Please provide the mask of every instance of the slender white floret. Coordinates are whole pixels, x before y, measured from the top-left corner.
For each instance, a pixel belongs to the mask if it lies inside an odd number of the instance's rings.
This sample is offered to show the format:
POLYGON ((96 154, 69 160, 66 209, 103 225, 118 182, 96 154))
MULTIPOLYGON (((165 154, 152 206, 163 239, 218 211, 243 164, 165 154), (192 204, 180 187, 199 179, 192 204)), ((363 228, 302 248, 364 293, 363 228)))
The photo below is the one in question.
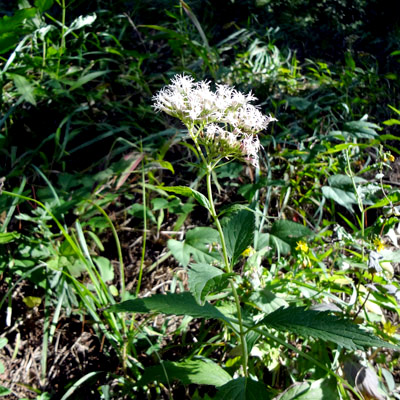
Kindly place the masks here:
POLYGON ((257 167, 258 165, 258 153, 260 149, 261 145, 259 141, 258 136, 248 135, 247 135, 242 139, 241 143, 242 151, 246 160, 250 162, 253 166, 257 167))
POLYGON ((214 151, 219 151, 225 157, 238 157, 246 160, 257 167, 258 164, 258 152, 261 145, 256 134, 267 128, 268 124, 276 119, 262 114, 260 110, 249 102, 256 100, 252 93, 244 94, 229 86, 217 84, 215 92, 211 91, 209 81, 195 82, 191 76, 183 75, 177 75, 171 80, 171 84, 162 89, 153 97, 154 103, 153 107, 157 111, 163 111, 172 116, 179 118, 189 129, 196 129, 201 135, 206 144, 213 147, 214 151))

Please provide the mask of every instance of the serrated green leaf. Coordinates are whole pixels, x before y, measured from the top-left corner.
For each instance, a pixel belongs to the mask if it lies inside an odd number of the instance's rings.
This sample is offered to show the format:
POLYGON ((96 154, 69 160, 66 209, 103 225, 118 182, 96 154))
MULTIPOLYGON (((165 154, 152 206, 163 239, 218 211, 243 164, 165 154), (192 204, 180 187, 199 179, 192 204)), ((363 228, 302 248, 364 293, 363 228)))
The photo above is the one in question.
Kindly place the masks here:
POLYGON ((185 186, 159 186, 158 188, 165 191, 174 193, 182 195, 186 197, 191 197, 195 198, 195 200, 199 201, 197 202, 208 210, 210 210, 210 204, 207 198, 201 193, 195 190, 185 186))
POLYGON ((202 307, 198 304, 192 294, 188 292, 185 292, 180 294, 174 293, 169 293, 165 295, 158 294, 149 297, 130 300, 114 305, 108 311, 115 312, 153 313, 152 312, 162 313, 170 315, 187 315, 196 318, 213 318, 225 321, 229 319, 216 308, 207 302, 202 307))
POLYGON ((179 380, 184 384, 210 385, 219 387, 229 382, 232 378, 229 374, 216 363, 209 360, 188 360, 181 362, 173 362, 167 361, 162 363, 162 365, 153 366, 145 369, 143 376, 139 382, 140 385, 145 385, 154 381, 165 383, 169 383, 175 380, 179 380))
POLYGON ((251 212, 246 210, 242 210, 232 216, 223 224, 223 228, 228 254, 231 260, 231 264, 235 265, 240 256, 246 248, 252 244, 254 239, 255 221, 255 215, 251 212))
POLYGON ((199 263, 211 263, 221 259, 219 253, 214 250, 210 251, 214 243, 219 245, 219 236, 217 231, 208 227, 199 227, 187 232, 186 237, 184 241, 178 241, 174 239, 170 239, 167 244, 173 255, 181 264, 181 265, 185 267, 189 264, 191 255, 195 261, 199 263))
POLYGON ((272 396, 270 396, 265 387, 261 382, 258 382, 250 378, 241 377, 230 381, 221 387, 217 393, 216 400, 266 400, 271 399, 272 396))
POLYGON ((208 264, 202 263, 197 264, 192 264, 188 271, 188 275, 189 287, 191 292, 196 300, 200 305, 204 304, 206 295, 212 291, 221 290, 227 286, 229 282, 229 278, 234 274, 225 273, 221 270, 208 264))
POLYGON ((341 319, 326 312, 310 310, 306 310, 302 307, 290 307, 279 309, 270 314, 261 321, 260 324, 281 331, 288 331, 306 337, 310 336, 320 339, 333 342, 341 346, 351 350, 362 349, 370 347, 385 347, 399 349, 399 347, 384 341, 363 330, 357 325, 345 319, 341 319))
POLYGON ((20 233, 16 232, 4 232, 0 233, 0 244, 3 244, 8 243, 20 238, 20 233))

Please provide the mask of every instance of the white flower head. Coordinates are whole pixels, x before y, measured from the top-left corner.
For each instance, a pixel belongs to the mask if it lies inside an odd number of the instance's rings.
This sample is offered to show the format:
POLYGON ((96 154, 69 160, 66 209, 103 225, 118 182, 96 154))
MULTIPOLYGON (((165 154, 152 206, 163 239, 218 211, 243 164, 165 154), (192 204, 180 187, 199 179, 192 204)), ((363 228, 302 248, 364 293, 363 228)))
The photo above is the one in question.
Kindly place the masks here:
POLYGON ((153 98, 155 111, 162 111, 181 120, 190 130, 196 127, 197 131, 202 133, 203 144, 211 146, 214 152, 219 152, 226 157, 232 156, 245 159, 253 165, 258 166, 258 152, 260 148, 260 143, 256 134, 268 127, 269 123, 277 120, 270 116, 266 116, 255 106, 249 103, 256 100, 252 93, 244 94, 229 86, 217 84, 215 93, 210 88, 210 83, 205 81, 195 82, 191 76, 183 75, 176 75, 167 86, 160 90, 153 98))

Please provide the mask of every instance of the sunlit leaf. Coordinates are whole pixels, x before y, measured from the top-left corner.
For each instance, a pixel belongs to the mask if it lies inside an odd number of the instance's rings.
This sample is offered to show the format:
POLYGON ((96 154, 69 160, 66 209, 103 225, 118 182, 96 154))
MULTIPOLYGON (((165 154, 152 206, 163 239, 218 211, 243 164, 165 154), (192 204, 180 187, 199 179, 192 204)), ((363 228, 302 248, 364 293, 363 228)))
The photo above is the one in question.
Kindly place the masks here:
POLYGON ((208 227, 198 227, 187 232, 186 236, 184 241, 179 241, 174 239, 170 239, 167 244, 173 255, 181 264, 182 266, 186 266, 189 264, 191 255, 198 263, 212 263, 213 261, 220 260, 220 254, 215 250, 213 250, 214 245, 219 245, 219 236, 217 231, 208 227))
POLYGON ((84 16, 80 16, 74 20, 65 33, 64 36, 66 36, 73 31, 76 30, 83 28, 83 27, 92 25, 95 20, 96 20, 97 16, 95 13, 84 16))
POLYGON ((188 272, 189 286, 191 292, 199 304, 203 305, 205 300, 206 295, 210 292, 218 289, 220 290, 227 286, 229 282, 229 278, 232 274, 225 273, 220 269, 204 263, 190 265, 188 272))
POLYGON ((223 223, 223 230, 225 238, 228 254, 231 259, 232 265, 235 265, 240 256, 246 248, 252 244, 254 239, 255 221, 254 213, 245 210, 243 210, 227 218, 229 219, 223 223))
POLYGON ((186 360, 182 362, 174 362, 166 361, 159 365, 146 368, 139 384, 144 385, 154 381, 159 382, 169 383, 175 380, 179 380, 184 384, 189 384, 210 385, 219 387, 230 381, 232 378, 229 374, 216 363, 209 360, 186 360))
POLYGON ((311 310, 306 310, 302 307, 290 307, 286 308, 281 308, 268 315, 259 323, 280 331, 288 331, 306 337, 310 336, 327 341, 331 341, 345 348, 353 350, 371 347, 385 347, 389 348, 400 349, 399 347, 384 341, 376 337, 372 334, 362 329, 357 325, 347 320, 332 315, 328 312, 323 312, 311 310))
POLYGON ((185 292, 180 294, 174 293, 169 293, 165 295, 160 294, 149 297, 130 300, 114 305, 108 311, 117 312, 150 313, 154 312, 167 314, 170 315, 188 315, 197 318, 213 318, 228 321, 228 318, 217 309, 209 303, 205 302, 203 306, 199 305, 191 293, 185 292))
POLYGON ((220 400, 266 400, 273 398, 267 391, 265 387, 262 383, 249 378, 241 377, 230 381, 220 388, 215 399, 220 400))

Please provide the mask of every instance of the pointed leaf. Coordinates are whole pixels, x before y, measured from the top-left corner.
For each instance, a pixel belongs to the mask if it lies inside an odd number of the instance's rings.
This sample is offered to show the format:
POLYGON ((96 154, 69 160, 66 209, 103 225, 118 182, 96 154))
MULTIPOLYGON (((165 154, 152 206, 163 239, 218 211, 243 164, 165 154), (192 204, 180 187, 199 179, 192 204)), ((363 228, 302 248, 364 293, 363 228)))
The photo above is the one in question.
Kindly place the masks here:
POLYGON ((279 331, 288 331, 305 337, 310 336, 324 340, 333 342, 345 348, 354 350, 367 348, 372 346, 377 347, 385 347, 399 349, 399 347, 384 341, 363 330, 357 325, 347 320, 341 319, 326 312, 310 310, 306 310, 302 307, 289 307, 287 308, 281 308, 275 311, 262 320, 260 324, 273 328, 279 331))
POLYGON ((65 82, 67 83, 71 83, 70 91, 74 90, 95 79, 99 77, 108 73, 108 71, 95 71, 90 73, 89 73, 80 77, 77 81, 65 82))
POLYGON ((344 124, 344 131, 348 132, 352 136, 358 138, 372 139, 378 136, 377 130, 382 130, 379 126, 375 124, 362 119, 357 121, 351 121, 344 124))
POLYGON ((199 227, 187 232, 186 237, 184 241, 178 241, 174 239, 170 239, 167 244, 173 255, 181 264, 181 265, 185 267, 189 264, 191 255, 194 259, 194 260, 200 263, 210 263, 217 260, 220 260, 221 258, 218 252, 214 250, 210 251, 215 243, 219 244, 219 236, 217 231, 211 228, 205 227, 199 227))
POLYGON ((234 400, 266 400, 271 399, 271 397, 262 383, 256 381, 249 378, 244 378, 243 377, 232 380, 221 387, 216 397, 216 400, 227 400, 225 399, 234 400))
POLYGON ((197 318, 213 318, 221 320, 228 321, 228 318, 215 307, 207 302, 202 306, 197 303, 192 294, 185 292, 180 294, 174 293, 169 293, 165 295, 159 294, 144 298, 138 298, 133 300, 129 300, 112 306, 108 310, 112 312, 152 313, 153 312, 162 313, 170 315, 188 315, 197 318))
POLYGON ((204 304, 206 295, 212 291, 221 290, 227 286, 229 282, 229 277, 235 274, 225 273, 221 270, 208 264, 202 263, 197 264, 192 264, 188 272, 189 284, 190 290, 196 300, 200 305, 204 304))
POLYGON ((182 362, 172 362, 168 361, 164 362, 160 365, 149 367, 145 369, 143 376, 139 382, 140 385, 145 385, 154 381, 165 383, 169 383, 175 380, 179 380, 184 384, 212 385, 218 387, 223 385, 231 380, 232 378, 229 374, 216 363, 209 360, 187 360, 182 362))
POLYGON ((255 218, 252 212, 246 210, 242 210, 229 218, 224 224, 223 228, 228 254, 232 261, 232 265, 234 265, 244 250, 254 242, 255 218))
POLYGON ((340 205, 346 208, 351 212, 354 212, 352 204, 357 204, 357 201, 354 193, 345 191, 341 189, 333 187, 325 186, 322 187, 322 192, 325 198, 332 200, 333 200, 340 205))
POLYGON ((159 186, 158 188, 165 191, 174 193, 182 195, 186 197, 193 197, 197 202, 208 210, 210 210, 210 204, 207 198, 201 193, 189 187, 183 186, 159 186))

